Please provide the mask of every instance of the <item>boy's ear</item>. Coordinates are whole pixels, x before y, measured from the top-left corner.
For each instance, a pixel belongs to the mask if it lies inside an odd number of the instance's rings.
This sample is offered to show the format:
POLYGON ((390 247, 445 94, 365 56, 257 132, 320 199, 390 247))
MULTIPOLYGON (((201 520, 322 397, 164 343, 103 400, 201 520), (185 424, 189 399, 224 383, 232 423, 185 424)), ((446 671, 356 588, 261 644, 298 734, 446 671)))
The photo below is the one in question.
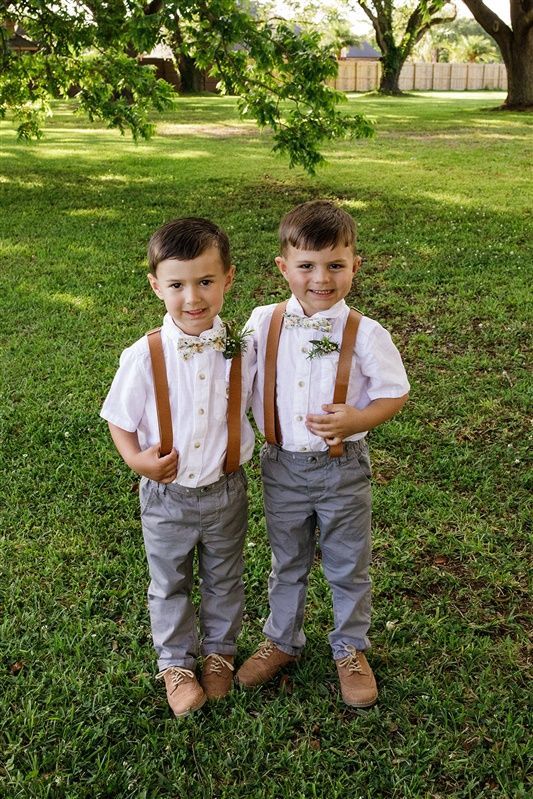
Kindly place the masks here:
POLYGON ((227 292, 231 286, 234 280, 235 274, 236 269, 234 265, 231 265, 229 270, 225 274, 224 292, 227 292))
POLYGON ((353 270, 352 270, 354 275, 358 272, 360 268, 362 263, 362 259, 360 255, 355 255, 354 257, 353 266, 353 270))
POLYGON ((152 289, 159 299, 163 299, 161 294, 156 276, 150 273, 148 273, 147 277, 148 279, 152 289))
POLYGON ((283 258, 284 257, 279 256, 275 258, 275 262, 279 270, 283 276, 287 281, 287 273, 286 275, 287 270, 287 266, 283 258))

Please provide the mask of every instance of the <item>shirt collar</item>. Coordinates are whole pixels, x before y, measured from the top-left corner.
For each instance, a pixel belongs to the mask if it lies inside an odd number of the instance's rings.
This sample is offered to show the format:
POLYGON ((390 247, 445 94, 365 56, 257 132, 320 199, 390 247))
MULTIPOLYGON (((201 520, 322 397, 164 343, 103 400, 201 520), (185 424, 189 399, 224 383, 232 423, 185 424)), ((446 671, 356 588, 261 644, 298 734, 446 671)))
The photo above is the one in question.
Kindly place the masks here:
MULTIPOLYGON (((176 341, 185 336, 187 336, 174 322, 170 314, 167 312, 164 317, 162 326, 165 333, 172 341, 176 341)), ((225 330, 225 326, 219 316, 216 316, 213 322, 212 328, 202 332, 198 337, 200 340, 209 336, 214 331, 225 330)))
MULTIPOLYGON (((334 319, 340 317, 348 307, 344 299, 342 299, 326 311, 314 313, 310 318, 317 318, 334 319)), ((292 294, 288 302, 286 310, 289 313, 301 316, 306 316, 298 299, 292 294)))

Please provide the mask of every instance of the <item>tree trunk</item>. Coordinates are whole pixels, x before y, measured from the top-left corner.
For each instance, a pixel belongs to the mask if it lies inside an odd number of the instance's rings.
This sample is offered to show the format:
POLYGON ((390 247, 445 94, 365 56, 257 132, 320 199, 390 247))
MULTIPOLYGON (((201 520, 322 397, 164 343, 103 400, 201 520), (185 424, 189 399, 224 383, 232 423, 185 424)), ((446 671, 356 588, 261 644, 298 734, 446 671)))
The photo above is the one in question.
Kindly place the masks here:
POLYGON ((508 85, 508 93, 503 108, 508 109, 523 110, 533 108, 533 29, 530 29, 520 42, 515 32, 509 49, 501 50, 507 71, 508 85))
POLYGON ((399 87, 399 82, 400 74, 404 61, 397 49, 390 48, 381 58, 382 71, 379 89, 379 93, 390 95, 401 95, 402 93, 399 87))
POLYGON ((178 60, 180 79, 180 90, 184 93, 196 93, 203 91, 203 75, 197 68, 194 59, 179 53, 178 60))
POLYGON ((512 110, 533 109, 533 0, 510 0, 511 28, 480 0, 464 0, 475 19, 496 42, 501 51, 507 71, 508 83, 508 95, 502 108, 512 110))

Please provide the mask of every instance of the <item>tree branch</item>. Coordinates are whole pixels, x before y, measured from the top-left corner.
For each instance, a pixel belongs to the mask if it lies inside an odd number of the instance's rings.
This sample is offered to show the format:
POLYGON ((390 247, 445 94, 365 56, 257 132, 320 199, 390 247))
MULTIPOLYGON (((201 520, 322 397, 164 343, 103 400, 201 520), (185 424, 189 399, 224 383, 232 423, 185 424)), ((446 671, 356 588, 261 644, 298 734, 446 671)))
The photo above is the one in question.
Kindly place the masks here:
POLYGON ((512 30, 501 20, 499 16, 484 4, 483 0, 462 0, 469 9, 476 20, 484 29, 486 32, 496 40, 502 49, 508 47, 512 38, 513 34, 512 30))
POLYGON ((520 29, 523 35, 533 24, 533 0, 510 0, 510 14, 513 31, 520 29))

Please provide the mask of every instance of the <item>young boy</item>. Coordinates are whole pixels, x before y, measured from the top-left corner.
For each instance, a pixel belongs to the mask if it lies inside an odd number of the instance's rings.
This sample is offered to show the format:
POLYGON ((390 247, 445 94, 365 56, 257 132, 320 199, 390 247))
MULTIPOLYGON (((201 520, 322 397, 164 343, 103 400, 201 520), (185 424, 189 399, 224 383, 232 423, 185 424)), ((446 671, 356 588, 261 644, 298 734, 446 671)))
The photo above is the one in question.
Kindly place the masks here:
POLYGON ((246 479, 241 465, 253 455, 254 435, 245 413, 253 379, 250 363, 253 358, 252 348, 241 347, 243 382, 238 374, 233 383, 230 375, 238 342, 230 338, 218 315, 235 273, 226 234, 209 220, 198 218, 175 219, 154 232, 148 247, 150 285, 167 310, 160 333, 169 387, 161 393, 169 398, 172 429, 168 454, 161 455, 159 423, 163 417, 156 400, 148 336, 144 336, 121 354, 120 365, 100 415, 107 420, 115 446, 127 465, 142 476, 140 487, 141 520, 151 581, 148 594, 153 641, 158 656, 159 678, 164 679, 169 705, 176 716, 183 716, 201 707, 207 699, 224 697, 232 685, 235 642, 240 629, 243 609, 242 552, 247 523, 246 479), (194 673, 200 647, 192 599, 194 550, 197 554, 200 583, 203 671, 200 684, 194 673), (230 451, 228 430, 231 426, 232 468, 228 467, 230 451), (242 401, 233 399, 240 388, 242 401))
POLYGON ((356 234, 352 217, 326 200, 301 204, 283 218, 280 226, 281 254, 275 261, 293 294, 286 304, 257 307, 246 326, 252 329, 257 361, 257 379, 253 399, 254 418, 267 440, 261 455, 267 529, 272 552, 272 569, 269 579, 270 614, 263 629, 266 639, 237 672, 237 683, 246 687, 260 685, 273 677, 281 668, 299 659, 306 640, 303 630, 304 608, 309 574, 315 551, 315 531, 318 526, 323 570, 332 591, 334 628, 329 637, 344 700, 349 706, 368 707, 377 700, 376 681, 363 652, 371 645, 367 636, 371 612, 369 567, 371 552, 370 522, 371 518, 370 464, 365 434, 397 413, 407 400, 409 386, 401 358, 388 333, 380 324, 348 308, 344 300, 362 260, 354 253, 356 234))

